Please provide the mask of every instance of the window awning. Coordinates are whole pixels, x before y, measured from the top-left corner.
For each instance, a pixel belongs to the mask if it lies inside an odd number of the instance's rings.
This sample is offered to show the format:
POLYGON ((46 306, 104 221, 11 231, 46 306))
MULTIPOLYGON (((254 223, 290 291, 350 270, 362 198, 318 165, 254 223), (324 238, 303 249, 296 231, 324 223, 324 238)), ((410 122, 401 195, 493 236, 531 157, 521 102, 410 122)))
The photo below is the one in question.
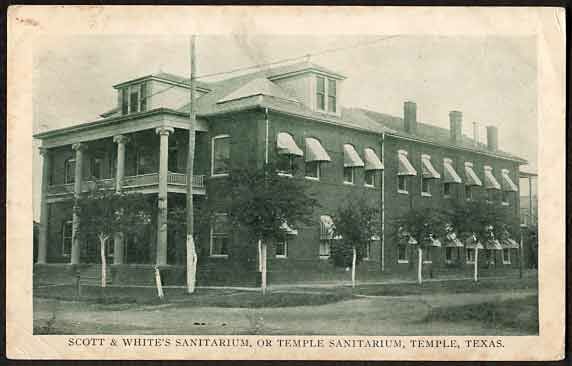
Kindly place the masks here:
POLYGON ((422 157, 422 172, 423 178, 432 179, 437 179, 441 178, 441 176, 436 170, 433 166, 431 162, 429 157, 422 157))
POLYGON ((467 249, 484 249, 483 245, 478 240, 475 235, 469 235, 465 240, 465 245, 467 249))
POLYGON ((381 239, 379 235, 372 235, 371 238, 372 241, 380 241, 381 239))
POLYGON ((398 154, 399 164, 398 171, 398 175, 409 176, 415 176, 418 174, 417 173, 415 169, 409 161, 406 155, 401 153, 398 154))
POLYGON ((451 232, 446 234, 444 239, 445 247, 462 247, 464 246, 461 240, 459 240, 454 232, 451 232))
POLYGON ((281 226, 279 227, 288 235, 298 235, 298 230, 296 230, 290 227, 287 222, 283 222, 281 226))
POLYGON ((518 243, 514 240, 511 238, 507 238, 505 239, 501 239, 500 242, 503 249, 519 249, 520 247, 518 243))
POLYGON ((278 154, 287 155, 303 156, 303 151, 298 147, 293 138, 289 133, 282 132, 277 135, 277 146, 278 154))
POLYGON ((482 186, 482 182, 481 181, 474 171, 471 165, 466 165, 465 168, 465 175, 466 179, 465 180, 465 184, 468 186, 482 186))
POLYGON ((366 171, 375 170, 383 170, 384 168, 383 164, 373 149, 369 148, 364 149, 365 165, 365 169, 366 171))
POLYGON ((344 167, 364 167, 365 164, 353 146, 349 144, 344 144, 344 167))
POLYGON ((489 239, 485 241, 484 245, 485 249, 490 250, 502 250, 503 248, 498 240, 494 239, 489 239))
POLYGON ((306 146, 306 159, 305 157, 306 162, 325 161, 331 161, 331 158, 318 140, 314 138, 305 138, 306 146))
POLYGON ((500 190, 501 188, 500 184, 498 182, 492 173, 492 169, 485 167, 485 188, 487 189, 500 190))
POLYGON ((507 170, 503 170, 502 173, 502 189, 505 191, 517 192, 518 191, 518 187, 516 185, 512 180, 509 175, 509 171, 507 170))
POLYGON ((446 183, 462 183, 462 179, 460 177, 457 173, 452 165, 452 161, 450 160, 445 159, 444 162, 444 177, 443 182, 446 183))
POLYGON ((418 243, 416 239, 411 236, 409 232, 400 227, 398 230, 398 237, 399 245, 417 245, 418 243))
POLYGON ((335 226, 333 221, 331 217, 328 215, 323 215, 321 216, 320 217, 320 239, 323 240, 329 240, 334 238, 334 230, 335 226))

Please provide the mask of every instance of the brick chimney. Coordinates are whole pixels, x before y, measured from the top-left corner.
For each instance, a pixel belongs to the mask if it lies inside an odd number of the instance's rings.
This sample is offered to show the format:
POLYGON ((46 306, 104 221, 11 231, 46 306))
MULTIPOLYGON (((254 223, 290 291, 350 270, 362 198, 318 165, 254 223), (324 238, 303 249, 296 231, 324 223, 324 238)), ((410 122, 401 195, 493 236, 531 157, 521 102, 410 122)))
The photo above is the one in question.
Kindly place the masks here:
POLYGON ((487 133, 487 146, 488 150, 493 151, 499 150, 498 149, 498 131, 497 127, 493 126, 488 126, 486 127, 487 133))
POLYGON ((462 112, 458 111, 449 111, 450 127, 450 135, 452 143, 461 143, 462 139, 462 112))
POLYGON ((416 133, 417 123, 417 108, 416 103, 407 100, 404 104, 404 128, 407 133, 414 134, 416 133))

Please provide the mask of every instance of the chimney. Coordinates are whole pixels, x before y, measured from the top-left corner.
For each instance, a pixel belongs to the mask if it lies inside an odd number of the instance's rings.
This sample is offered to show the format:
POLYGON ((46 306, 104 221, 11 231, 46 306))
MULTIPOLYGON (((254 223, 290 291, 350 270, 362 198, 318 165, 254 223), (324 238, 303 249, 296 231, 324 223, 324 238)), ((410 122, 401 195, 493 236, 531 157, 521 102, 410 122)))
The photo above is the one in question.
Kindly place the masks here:
POLYGON ((449 111, 450 127, 450 134, 452 143, 461 143, 462 139, 462 112, 458 111, 449 111))
POLYGON ((488 126, 486 127, 487 133, 487 146, 488 150, 493 151, 499 150, 498 149, 498 131, 497 127, 493 126, 488 126))
POLYGON ((406 132, 412 134, 416 134, 417 120, 417 110, 416 103, 407 100, 404 104, 404 127, 406 132))

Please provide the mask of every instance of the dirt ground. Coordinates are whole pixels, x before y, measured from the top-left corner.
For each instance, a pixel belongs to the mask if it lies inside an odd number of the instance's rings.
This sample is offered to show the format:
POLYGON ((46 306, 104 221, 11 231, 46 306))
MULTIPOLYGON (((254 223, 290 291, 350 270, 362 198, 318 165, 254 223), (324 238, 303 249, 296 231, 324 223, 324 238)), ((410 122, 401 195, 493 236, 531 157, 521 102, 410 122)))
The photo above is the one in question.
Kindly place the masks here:
POLYGON ((430 294, 399 296, 362 296, 348 300, 322 305, 269 308, 256 308, 189 307, 182 303, 151 305, 125 304, 109 305, 94 304, 39 298, 34 298, 34 329, 43 329, 52 334, 209 334, 226 335, 247 334, 300 335, 432 335, 522 335, 526 333, 522 329, 505 327, 501 325, 469 320, 441 321, 427 321, 426 317, 434 308, 458 306, 527 298, 536 295, 536 291, 524 289, 509 292, 501 291, 494 293, 430 294))

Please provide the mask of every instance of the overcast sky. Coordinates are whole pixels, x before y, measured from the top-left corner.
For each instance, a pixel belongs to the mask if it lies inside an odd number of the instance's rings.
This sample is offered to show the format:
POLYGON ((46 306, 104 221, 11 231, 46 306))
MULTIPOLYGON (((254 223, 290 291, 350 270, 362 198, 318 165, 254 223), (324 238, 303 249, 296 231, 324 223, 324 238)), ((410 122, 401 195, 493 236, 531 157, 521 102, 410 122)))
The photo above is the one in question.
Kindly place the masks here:
MULTIPOLYGON (((535 39, 531 37, 458 37, 400 36, 370 44, 381 37, 371 36, 242 36, 199 36, 197 47, 198 74, 208 74, 322 51, 327 49, 351 47, 357 44, 370 43, 366 46, 342 50, 311 57, 312 61, 346 75, 341 103, 346 106, 362 107, 402 117, 403 101, 410 100, 417 102, 419 121, 449 128, 448 112, 453 109, 463 111, 464 133, 472 137, 472 122, 478 122, 481 128, 479 135, 484 141, 486 124, 499 127, 499 148, 526 158, 532 164, 524 170, 536 170, 537 162, 537 61, 535 39)), ((189 68, 189 41, 187 37, 109 36, 46 37, 35 51, 34 96, 34 128, 36 132, 83 123, 97 119, 99 114, 114 107, 117 100, 113 84, 160 71, 187 76, 189 68)), ((35 197, 39 192, 40 173, 34 176, 35 197)), ((36 155, 34 171, 39 172, 39 159, 36 155)))

